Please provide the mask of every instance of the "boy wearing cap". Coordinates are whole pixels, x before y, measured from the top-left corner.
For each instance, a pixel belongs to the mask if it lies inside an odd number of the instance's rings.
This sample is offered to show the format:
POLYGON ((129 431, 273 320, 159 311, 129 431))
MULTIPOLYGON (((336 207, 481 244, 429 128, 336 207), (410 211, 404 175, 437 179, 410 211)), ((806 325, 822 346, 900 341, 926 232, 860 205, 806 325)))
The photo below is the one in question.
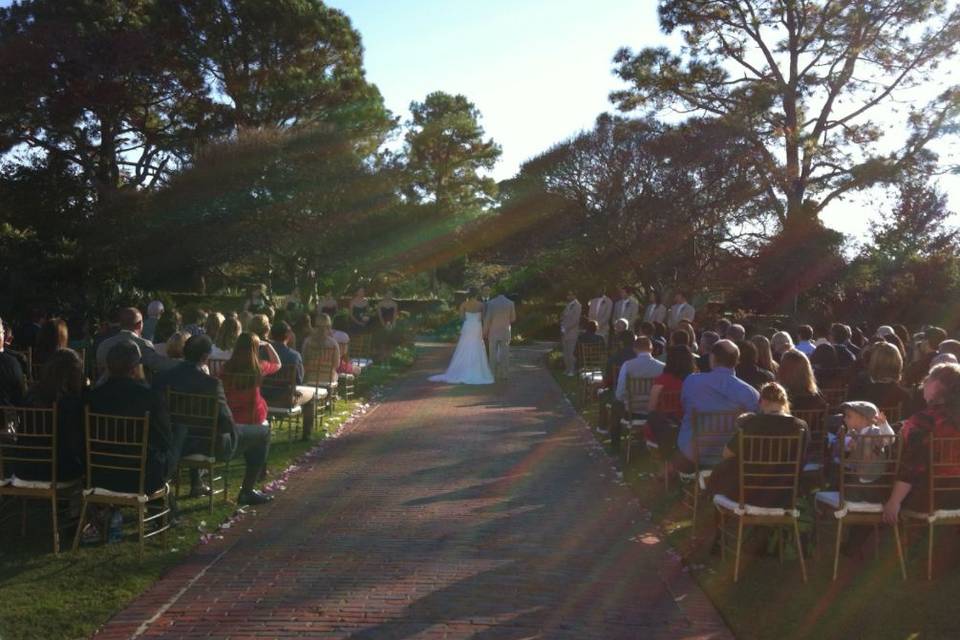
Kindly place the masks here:
POLYGON ((843 446, 846 453, 855 453, 854 457, 865 461, 856 471, 859 477, 860 482, 865 484, 876 481, 883 471, 881 462, 879 469, 877 464, 872 464, 868 462, 876 458, 877 462, 884 460, 880 452, 865 449, 866 444, 862 436, 888 436, 893 437, 895 433, 882 412, 872 402, 854 401, 845 403, 840 407, 843 413, 847 434, 843 446))

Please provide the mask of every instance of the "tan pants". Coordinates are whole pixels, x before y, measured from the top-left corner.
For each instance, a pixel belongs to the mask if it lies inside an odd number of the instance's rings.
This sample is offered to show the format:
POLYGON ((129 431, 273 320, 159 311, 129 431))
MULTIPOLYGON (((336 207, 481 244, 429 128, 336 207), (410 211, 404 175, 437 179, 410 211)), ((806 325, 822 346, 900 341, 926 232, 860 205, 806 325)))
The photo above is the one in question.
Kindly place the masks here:
POLYGON ((498 337, 490 336, 488 339, 488 355, 490 367, 495 379, 504 379, 508 378, 510 357, 510 337, 498 337))

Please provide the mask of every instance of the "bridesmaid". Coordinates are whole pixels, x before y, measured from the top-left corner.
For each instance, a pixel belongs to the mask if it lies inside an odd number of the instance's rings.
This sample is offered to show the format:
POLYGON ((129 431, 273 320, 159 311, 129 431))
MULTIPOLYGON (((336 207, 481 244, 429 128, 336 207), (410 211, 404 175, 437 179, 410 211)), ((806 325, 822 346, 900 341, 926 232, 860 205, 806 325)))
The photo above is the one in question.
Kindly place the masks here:
POLYGON ((396 322, 398 311, 398 305, 391 290, 388 290, 378 304, 378 314, 381 326, 386 330, 392 330, 396 322))
POLYGON ((369 312, 369 304, 364 287, 359 287, 350 302, 350 317, 351 325, 355 331, 362 332, 366 330, 370 321, 369 312))

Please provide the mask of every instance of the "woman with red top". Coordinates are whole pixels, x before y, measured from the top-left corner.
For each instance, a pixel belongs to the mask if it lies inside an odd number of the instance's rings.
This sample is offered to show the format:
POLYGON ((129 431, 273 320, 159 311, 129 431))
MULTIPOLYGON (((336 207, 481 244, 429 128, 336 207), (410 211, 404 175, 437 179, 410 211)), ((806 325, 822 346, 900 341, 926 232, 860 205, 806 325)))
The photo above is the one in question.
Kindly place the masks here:
MULTIPOLYGON (((884 521, 891 525, 897 522, 902 505, 911 511, 924 512, 929 511, 929 469, 931 436, 946 437, 960 437, 960 364, 942 364, 934 367, 924 381, 922 391, 928 408, 915 414, 902 425, 901 434, 904 445, 898 479, 883 510, 884 521)), ((955 504, 957 499, 956 492, 948 491, 940 499, 949 504, 936 504, 935 508, 957 508, 960 504, 955 504)), ((960 484, 960 460, 957 460, 957 468, 951 475, 956 475, 960 484)))
POLYGON ((645 431, 646 438, 652 442, 656 442, 663 452, 672 451, 675 447, 678 428, 682 415, 680 393, 684 380, 695 371, 695 359, 691 350, 685 345, 675 345, 667 348, 665 366, 662 374, 654 379, 649 399, 650 413, 645 431))
POLYGON ((221 376, 224 380, 225 394, 236 424, 264 424, 267 420, 267 404, 260 391, 263 377, 276 373, 281 367, 279 356, 269 342, 261 342, 257 335, 252 333, 243 333, 237 339, 230 359, 224 364, 221 376), (267 360, 261 360, 258 354, 262 352, 267 356, 267 360))

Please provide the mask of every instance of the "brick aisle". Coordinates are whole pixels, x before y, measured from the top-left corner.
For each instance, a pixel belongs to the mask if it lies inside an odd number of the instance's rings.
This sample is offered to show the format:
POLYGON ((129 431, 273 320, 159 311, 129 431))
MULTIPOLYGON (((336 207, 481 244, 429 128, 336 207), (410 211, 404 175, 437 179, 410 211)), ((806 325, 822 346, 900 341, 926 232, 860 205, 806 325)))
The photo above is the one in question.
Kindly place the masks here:
POLYGON ((313 467, 297 475, 275 502, 228 532, 225 540, 202 548, 106 625, 97 638, 350 638, 370 640, 420 638, 598 638, 730 638, 730 633, 704 595, 666 554, 665 543, 630 541, 650 529, 636 500, 622 484, 542 365, 543 349, 517 349, 511 382, 485 387, 449 387, 426 382, 426 377, 444 367, 450 348, 425 345, 417 367, 397 384, 379 407, 329 447, 313 467))

